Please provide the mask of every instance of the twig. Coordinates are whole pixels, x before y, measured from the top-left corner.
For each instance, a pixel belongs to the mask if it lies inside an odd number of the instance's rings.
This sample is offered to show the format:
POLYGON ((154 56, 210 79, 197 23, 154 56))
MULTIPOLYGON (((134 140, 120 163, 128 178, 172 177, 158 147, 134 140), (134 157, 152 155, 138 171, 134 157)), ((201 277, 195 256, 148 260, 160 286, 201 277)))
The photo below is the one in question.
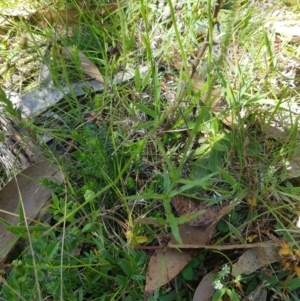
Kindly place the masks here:
POLYGON ((224 250, 241 249, 262 248, 274 247, 278 247, 282 245, 282 241, 275 242, 271 241, 268 241, 264 242, 252 243, 242 244, 220 245, 216 245, 194 244, 181 244, 183 245, 178 244, 168 243, 167 247, 162 245, 154 246, 146 246, 138 245, 134 246, 134 249, 157 250, 156 249, 166 248, 165 247, 173 249, 173 248, 178 249, 205 249, 224 250))
MULTIPOLYGON (((194 63, 192 67, 192 72, 191 70, 190 78, 192 79, 200 62, 201 58, 203 55, 208 45, 209 41, 209 31, 208 29, 207 34, 205 40, 202 46, 198 51, 197 56, 194 63)), ((216 23, 215 19, 216 20, 221 7, 222 1, 223 0, 218 0, 214 8, 212 19, 213 21, 213 27, 216 23)))
POLYGON ((159 246, 161 245, 155 246, 147 246, 137 245, 133 247, 135 248, 133 249, 138 250, 155 250, 164 248, 166 246, 159 246))
POLYGON ((281 241, 276 242, 270 241, 266 241, 268 242, 253 243, 245 244, 241 244, 221 245, 206 245, 198 244, 200 245, 194 244, 182 244, 184 245, 168 243, 168 248, 188 249, 202 249, 200 248, 206 249, 225 250, 240 249, 261 248, 273 247, 277 247, 282 245, 281 241))

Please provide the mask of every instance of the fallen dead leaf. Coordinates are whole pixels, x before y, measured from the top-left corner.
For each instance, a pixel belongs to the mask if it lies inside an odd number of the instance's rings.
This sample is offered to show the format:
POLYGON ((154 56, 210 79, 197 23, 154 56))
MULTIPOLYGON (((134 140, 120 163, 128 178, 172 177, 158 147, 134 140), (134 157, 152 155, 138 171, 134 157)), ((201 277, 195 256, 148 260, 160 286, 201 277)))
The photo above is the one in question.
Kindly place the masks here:
POLYGON ((150 294, 156 289, 167 283, 171 280, 182 271, 182 270, 196 254, 195 250, 191 250, 161 249, 157 249, 154 253, 150 259, 148 266, 146 277, 145 294, 150 294))
MULTIPOLYGON (((93 62, 88 59, 80 50, 78 53, 78 54, 82 69, 85 74, 96 80, 101 83, 104 83, 104 80, 100 72, 93 62)), ((68 47, 64 47, 63 51, 69 58, 72 57, 72 47, 66 46, 68 47)))
MULTIPOLYGON (((209 214, 203 219, 203 224, 208 225, 205 227, 196 227, 185 224, 179 226, 179 234, 182 240, 182 244, 178 244, 173 235, 172 235, 169 243, 165 252, 164 249, 157 249, 151 258, 148 267, 146 282, 145 293, 148 294, 154 290, 165 284, 175 277, 197 253, 195 246, 201 245, 205 247, 208 242, 215 231, 215 227, 218 221, 225 215, 234 208, 234 203, 217 210, 211 210, 209 214), (193 246, 191 248, 185 246, 193 246), (184 249, 177 250, 182 247, 184 249)), ((178 195, 173 200, 178 207, 182 206, 182 201, 186 202, 185 207, 190 208, 195 211, 196 210, 195 205, 199 205, 199 203, 195 200, 178 195)))
MULTIPOLYGON (((148 268, 146 279, 146 283, 145 292, 150 293, 155 289, 165 284, 175 277, 198 252, 195 250, 179 250, 175 246, 180 246, 172 234, 169 244, 173 244, 173 249, 167 248, 165 252, 163 249, 157 249, 154 254, 151 258, 149 263, 148 268)), ((183 245, 190 244, 206 244, 211 237, 215 230, 215 227, 195 227, 188 225, 184 224, 179 226, 179 233, 183 243, 183 245)), ((215 218, 217 215, 215 213, 215 218)))
POLYGON ((215 205, 209 206, 203 202, 195 199, 186 197, 181 195, 178 195, 172 198, 172 203, 178 215, 181 216, 186 215, 187 219, 196 213, 202 210, 206 211, 198 217, 186 223, 188 225, 196 227, 200 227, 210 225, 215 219, 219 211, 219 207, 215 205))
POLYGON ((235 277, 241 274, 243 274, 247 275, 266 265, 276 262, 280 260, 280 258, 278 254, 278 248, 272 247, 267 247, 265 248, 254 248, 246 251, 233 266, 232 273, 233 276, 235 277))
POLYGON ((169 243, 168 242, 168 247, 177 248, 185 248, 182 246, 191 245, 206 245, 215 231, 215 227, 195 227, 187 225, 181 225, 177 228, 179 228, 179 233, 182 240, 182 244, 178 244, 178 243, 174 237, 172 236, 169 243))
POLYGON ((215 290, 213 286, 212 287, 213 280, 211 276, 212 274, 216 274, 218 272, 218 268, 216 268, 213 270, 204 277, 203 277, 196 290, 193 299, 193 301, 208 301, 212 300, 213 295, 215 290))
MULTIPOLYGON (((50 190, 42 186, 39 181, 42 178, 46 178, 49 180, 55 180, 59 182, 63 181, 63 174, 55 167, 51 165, 46 161, 42 161, 31 166, 13 178, 0 192, 0 218, 11 225, 17 225, 19 221, 19 207, 22 201, 24 209, 24 214, 27 218, 29 223, 37 216, 40 210, 50 198, 52 193, 50 190)), ((8 231, 5 227, 4 223, 0 223, 0 262, 3 261, 16 242, 16 235, 8 231)))
POLYGON ((182 240, 182 244, 178 244, 175 238, 172 235, 170 242, 168 243, 168 247, 173 248, 200 248, 206 248, 207 244, 214 233, 215 232, 215 228, 219 220, 227 214, 234 208, 235 204, 233 202, 232 204, 223 206, 222 208, 214 211, 214 210, 209 213, 209 217, 208 219, 210 223, 206 223, 206 226, 198 227, 193 226, 186 224, 179 226, 179 233, 182 240))

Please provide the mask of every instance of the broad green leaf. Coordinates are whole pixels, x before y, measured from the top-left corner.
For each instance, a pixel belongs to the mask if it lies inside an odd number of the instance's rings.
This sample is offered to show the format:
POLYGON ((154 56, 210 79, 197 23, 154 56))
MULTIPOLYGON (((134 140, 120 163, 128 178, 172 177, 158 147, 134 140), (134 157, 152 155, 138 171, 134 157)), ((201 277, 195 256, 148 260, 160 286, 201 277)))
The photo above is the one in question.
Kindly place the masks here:
POLYGON ((8 113, 17 118, 20 119, 21 115, 20 110, 15 108, 14 108, 13 104, 7 97, 4 91, 3 91, 0 86, 0 108, 3 107, 8 113))
POLYGON ((6 229, 13 233, 18 234, 24 234, 28 232, 39 231, 49 231, 51 227, 49 226, 27 226, 29 227, 23 226, 14 226, 8 225, 7 224, 6 229))
POLYGON ((141 129, 148 129, 154 126, 155 125, 155 121, 147 121, 149 122, 145 122, 137 125, 131 128, 136 130, 141 129))
POLYGON ((167 218, 170 224, 170 225, 172 232, 173 235, 176 240, 179 244, 182 244, 182 240, 179 233, 179 229, 177 224, 177 220, 173 214, 169 214, 168 216, 167 214, 167 218))
POLYGON ((235 301, 240 301, 240 300, 237 294, 234 290, 228 289, 227 288, 226 292, 230 299, 230 300, 235 301))
POLYGON ((83 227, 82 232, 83 233, 90 232, 94 225, 94 223, 88 223, 83 227))
POLYGON ((135 78, 134 76, 135 82, 135 87, 137 92, 140 92, 141 90, 141 79, 140 72, 139 68, 136 68, 135 71, 135 78))
POLYGON ((204 177, 200 178, 196 180, 180 179, 176 183, 183 184, 185 185, 181 187, 177 190, 177 193, 175 190, 174 194, 178 194, 179 191, 181 193, 196 186, 201 187, 205 187, 209 185, 213 182, 213 178, 216 174, 217 173, 212 173, 204 177))
POLYGON ((117 275, 115 278, 115 281, 121 286, 122 286, 126 287, 128 284, 128 277, 125 277, 121 275, 117 275))
POLYGON ((138 103, 134 103, 133 105, 141 111, 147 115, 153 117, 153 118, 157 118, 158 116, 154 111, 143 105, 138 103))
POLYGON ((222 296, 225 294, 227 289, 226 288, 222 288, 224 289, 218 290, 216 291, 212 299, 212 301, 217 301, 222 300, 222 296))
POLYGON ((218 170, 219 166, 222 166, 223 156, 224 158, 224 152, 220 152, 213 148, 212 147, 209 157, 208 165, 211 171, 216 173, 218 170))
POLYGON ((181 272, 184 279, 189 281, 192 280, 193 280, 194 276, 194 272, 192 266, 188 265, 181 271, 183 272, 181 272))
POLYGON ((143 265, 146 261, 146 253, 144 251, 140 251, 136 254, 135 261, 136 259, 136 264, 139 266, 143 265))
POLYGON ((228 173, 224 170, 220 168, 218 168, 219 171, 227 182, 227 183, 231 185, 231 186, 236 188, 237 187, 241 185, 228 173))
POLYGON ((58 252, 59 246, 60 245, 59 242, 53 242, 49 244, 46 249, 45 252, 48 258, 48 259, 52 259, 54 255, 58 252))

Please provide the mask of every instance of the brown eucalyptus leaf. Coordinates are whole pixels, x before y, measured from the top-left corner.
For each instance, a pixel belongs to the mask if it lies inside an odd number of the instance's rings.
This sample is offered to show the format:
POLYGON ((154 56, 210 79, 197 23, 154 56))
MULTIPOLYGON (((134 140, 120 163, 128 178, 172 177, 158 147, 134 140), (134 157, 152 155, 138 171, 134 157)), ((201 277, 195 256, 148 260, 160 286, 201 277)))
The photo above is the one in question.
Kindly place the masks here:
POLYGON ((219 212, 215 213, 213 220, 209 219, 210 223, 205 226, 199 227, 191 226, 187 224, 181 225, 179 227, 179 234, 182 240, 182 244, 178 244, 178 243, 172 235, 168 245, 169 248, 177 248, 181 249, 185 248, 187 249, 204 248, 215 247, 213 246, 207 246, 208 243, 216 230, 216 226, 219 220, 231 211, 234 208, 235 204, 233 201, 233 203, 224 205, 221 209, 218 209, 219 212))
POLYGON ((232 273, 233 276, 235 277, 241 274, 243 274, 247 275, 253 272, 262 267, 278 261, 280 260, 280 258, 278 254, 278 248, 274 247, 269 247, 265 248, 253 248, 245 252, 233 266, 232 273))
POLYGON ((191 226, 184 224, 186 225, 181 225, 177 228, 179 228, 179 233, 182 240, 182 244, 179 244, 173 236, 172 235, 168 245, 172 245, 172 248, 184 248, 185 245, 191 246, 192 245, 206 245, 214 233, 215 231, 215 227, 195 227, 191 226))
POLYGON ((213 270, 204 277, 203 277, 196 290, 193 299, 193 301, 211 301, 215 291, 214 287, 212 286, 213 282, 213 280, 211 276, 212 274, 216 274, 218 272, 218 268, 216 268, 213 270))
MULTIPOLYGON (((30 223, 38 214, 41 209, 50 198, 52 193, 51 191, 40 184, 40 178, 46 178, 49 180, 55 180, 59 182, 63 181, 63 174, 55 167, 51 165, 47 161, 43 161, 32 165, 13 178, 0 192, 0 218, 12 225, 18 225, 19 219, 19 207, 23 202, 24 214, 27 218, 27 222, 30 223)), ((0 262, 3 261, 16 242, 16 235, 8 231, 3 223, 0 223, 0 262)))
POLYGON ((206 211, 198 217, 186 223, 188 225, 196 227, 201 227, 209 225, 215 220, 217 215, 219 211, 219 207, 215 205, 209 206, 203 202, 195 199, 186 197, 181 195, 178 195, 172 198, 172 203, 176 211, 179 216, 187 215, 187 218, 202 210, 206 211))
POLYGON ((191 250, 163 249, 157 249, 154 253, 150 259, 148 266, 146 277, 145 293, 150 294, 156 289, 167 283, 171 280, 178 274, 182 271, 182 270, 196 254, 195 250, 191 250))
MULTIPOLYGON (((104 83, 104 80, 100 72, 93 62, 86 57, 80 50, 78 53, 78 54, 82 69, 85 74, 96 80, 101 83, 104 83)), ((64 53, 69 57, 71 57, 72 51, 72 47, 68 46, 69 47, 64 47, 64 53)))

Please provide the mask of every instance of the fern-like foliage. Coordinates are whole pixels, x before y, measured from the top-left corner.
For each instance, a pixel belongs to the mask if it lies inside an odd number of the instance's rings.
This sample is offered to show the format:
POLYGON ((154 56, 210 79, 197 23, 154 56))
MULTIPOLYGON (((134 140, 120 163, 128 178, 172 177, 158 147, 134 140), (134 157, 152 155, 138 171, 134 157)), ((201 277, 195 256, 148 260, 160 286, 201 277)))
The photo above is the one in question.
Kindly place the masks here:
POLYGON ((74 168, 76 168, 76 172, 72 172, 77 176, 77 180, 81 178, 83 186, 83 192, 87 189, 96 190, 102 188, 107 184, 114 180, 123 163, 125 158, 123 153, 117 151, 115 145, 118 145, 119 142, 112 133, 108 133, 104 127, 99 127, 89 122, 86 126, 79 131, 73 132, 73 136, 77 149, 72 154, 75 159, 75 163, 74 168))

